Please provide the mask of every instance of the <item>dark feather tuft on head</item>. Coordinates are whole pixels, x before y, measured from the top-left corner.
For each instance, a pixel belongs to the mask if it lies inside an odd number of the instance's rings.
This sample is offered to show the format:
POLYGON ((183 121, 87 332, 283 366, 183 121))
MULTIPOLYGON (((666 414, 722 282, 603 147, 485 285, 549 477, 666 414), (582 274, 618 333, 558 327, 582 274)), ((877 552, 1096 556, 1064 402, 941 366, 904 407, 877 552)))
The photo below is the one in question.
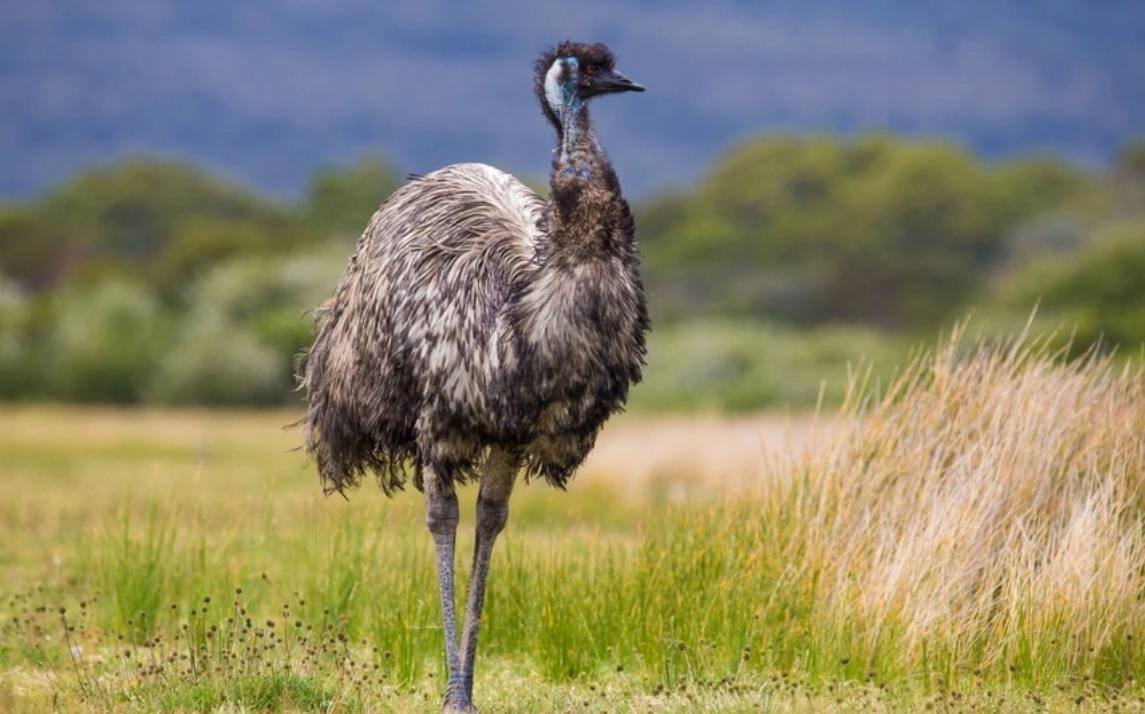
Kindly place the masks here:
POLYGON ((559 121, 549 106, 545 96, 545 79, 548 71, 556 59, 562 57, 576 57, 581 68, 590 72, 615 69, 615 57, 609 48, 602 43, 580 43, 567 40, 545 51, 534 63, 535 92, 544 114, 554 125, 558 125, 559 121))

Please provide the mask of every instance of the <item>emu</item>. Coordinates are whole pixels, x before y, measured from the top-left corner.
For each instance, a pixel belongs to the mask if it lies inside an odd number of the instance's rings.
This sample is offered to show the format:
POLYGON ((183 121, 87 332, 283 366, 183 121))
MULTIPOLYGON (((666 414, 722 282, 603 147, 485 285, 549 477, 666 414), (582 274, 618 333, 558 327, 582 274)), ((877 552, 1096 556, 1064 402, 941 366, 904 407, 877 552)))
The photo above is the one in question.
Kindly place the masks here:
POLYGON ((648 325, 633 218, 613 168, 595 136, 588 112, 589 99, 605 94, 645 90, 616 70, 613 54, 603 44, 563 43, 545 53, 535 64, 535 92, 557 138, 547 202, 509 175, 484 164, 457 164, 409 180, 375 213, 357 244, 333 297, 318 307, 315 338, 299 369, 309 408, 303 422, 307 450, 316 463, 326 491, 343 493, 372 471, 387 496, 402 488, 409 471, 426 501, 426 521, 435 546, 448 674, 443 712, 471 712, 475 654, 492 548, 508 517, 508 502, 519 470, 561 489, 585 458, 605 420, 624 405, 630 386, 641 379, 648 325), (456 485, 478 480, 476 542, 460 649, 457 642, 454 596, 455 536, 459 518, 456 485))

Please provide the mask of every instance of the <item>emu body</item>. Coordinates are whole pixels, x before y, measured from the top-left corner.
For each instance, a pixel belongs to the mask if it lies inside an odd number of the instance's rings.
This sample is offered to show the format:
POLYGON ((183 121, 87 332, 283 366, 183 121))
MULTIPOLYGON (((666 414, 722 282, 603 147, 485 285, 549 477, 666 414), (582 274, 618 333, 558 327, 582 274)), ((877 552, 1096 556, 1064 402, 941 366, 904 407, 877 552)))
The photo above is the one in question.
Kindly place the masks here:
POLYGON ((548 202, 507 174, 481 164, 453 165, 412 180, 396 192, 371 219, 332 298, 320 307, 317 333, 300 372, 307 396, 306 443, 327 489, 342 492, 373 471, 387 495, 403 487, 408 471, 426 496, 428 525, 437 551, 449 678, 445 709, 472 712, 472 682, 477 633, 493 541, 507 520, 509 497, 519 470, 562 488, 586 456, 606 418, 623 406, 629 387, 640 379, 648 324, 632 218, 608 159, 593 134, 587 100, 610 91, 642 90, 614 70, 612 55, 604 46, 563 43, 536 64, 536 93, 558 137, 548 202), (461 649, 456 645, 453 583, 454 541, 458 518, 455 484, 479 479, 476 548, 461 649))

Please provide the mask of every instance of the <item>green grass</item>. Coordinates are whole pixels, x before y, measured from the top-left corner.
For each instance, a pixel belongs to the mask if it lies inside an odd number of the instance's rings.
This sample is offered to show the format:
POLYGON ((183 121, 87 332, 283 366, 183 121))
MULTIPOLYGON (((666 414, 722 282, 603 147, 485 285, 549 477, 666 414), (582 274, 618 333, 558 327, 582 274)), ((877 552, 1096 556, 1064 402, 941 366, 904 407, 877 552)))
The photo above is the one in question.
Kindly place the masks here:
POLYGON ((863 365, 876 365, 878 377, 886 381, 908 362, 910 340, 869 328, 840 326, 799 329, 776 324, 745 321, 716 321, 706 320, 659 326, 650 333, 649 358, 642 384, 633 391, 631 406, 635 410, 706 411, 736 412, 779 407, 813 408, 818 402, 834 407, 845 398, 849 372, 863 365))
MULTIPOLYGON (((1100 361, 1068 366, 1031 350, 995 351, 967 361, 954 348, 916 364, 884 399, 852 407, 856 429, 750 494, 709 494, 677 506, 609 489, 598 480, 559 494, 538 483, 518 489, 509 526, 494 554, 475 697, 483 711, 739 711, 987 709, 1142 709, 1145 543, 1139 495, 1145 480, 1145 403, 1140 373, 1113 373, 1100 361)), ((132 412, 27 408, 0 415, 0 454, 7 498, 0 505, 0 708, 20 712, 52 707, 68 711, 435 711, 443 670, 437 591, 420 499, 413 491, 390 502, 369 489, 347 500, 323 497, 280 413, 132 412)), ((464 491, 459 563, 464 592, 475 492, 464 491)))

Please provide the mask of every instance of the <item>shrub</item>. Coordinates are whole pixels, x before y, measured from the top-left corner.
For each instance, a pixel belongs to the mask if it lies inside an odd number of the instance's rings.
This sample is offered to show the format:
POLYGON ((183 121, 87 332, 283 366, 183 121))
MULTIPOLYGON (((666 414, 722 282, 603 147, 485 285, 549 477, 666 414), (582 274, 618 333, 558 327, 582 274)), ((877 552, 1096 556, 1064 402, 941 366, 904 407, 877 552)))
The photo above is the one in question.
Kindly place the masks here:
POLYGON ((49 394, 58 398, 81 401, 130 402, 138 400, 141 386, 154 368, 158 347, 164 339, 166 328, 160 306, 146 291, 135 285, 112 280, 69 292, 50 303, 49 323, 43 343, 30 342, 29 359, 43 360, 45 367, 44 380, 49 394))
POLYGON ((0 278, 0 398, 23 397, 33 393, 40 381, 35 369, 28 341, 28 301, 16 286, 0 278))
POLYGON ((186 313, 147 391, 148 399, 162 403, 235 405, 282 403, 291 397, 293 359, 309 340, 312 322, 306 313, 333 289, 342 266, 342 259, 321 255, 299 255, 270 260, 252 259, 228 262, 211 271, 194 287, 190 310, 186 313))
POLYGON ((168 404, 262 405, 282 402, 289 389, 282 356, 241 326, 208 316, 193 315, 183 321, 178 336, 166 352, 146 392, 147 400, 168 404))
POLYGON ((313 176, 303 208, 308 224, 320 235, 353 239, 360 235, 372 215, 393 191, 401 185, 400 173, 383 157, 366 157, 355 165, 324 169, 313 176))
POLYGON ((881 374, 888 374, 906 358, 905 342, 865 328, 829 327, 803 330, 762 323, 721 321, 693 321, 652 331, 650 338, 648 362, 642 383, 633 390, 631 405, 636 409, 747 410, 773 406, 811 407, 819 398, 821 388, 827 404, 841 403, 846 388, 848 368, 871 363, 878 365, 881 374))
POLYGON ((1083 348, 1101 339, 1138 348, 1145 339, 1145 220, 1109 226, 1094 232, 1076 252, 1063 257, 1051 255, 1035 261, 1010 276, 998 289, 1004 301, 1022 311, 1039 299, 1044 312, 1077 327, 1076 342, 1083 348))

